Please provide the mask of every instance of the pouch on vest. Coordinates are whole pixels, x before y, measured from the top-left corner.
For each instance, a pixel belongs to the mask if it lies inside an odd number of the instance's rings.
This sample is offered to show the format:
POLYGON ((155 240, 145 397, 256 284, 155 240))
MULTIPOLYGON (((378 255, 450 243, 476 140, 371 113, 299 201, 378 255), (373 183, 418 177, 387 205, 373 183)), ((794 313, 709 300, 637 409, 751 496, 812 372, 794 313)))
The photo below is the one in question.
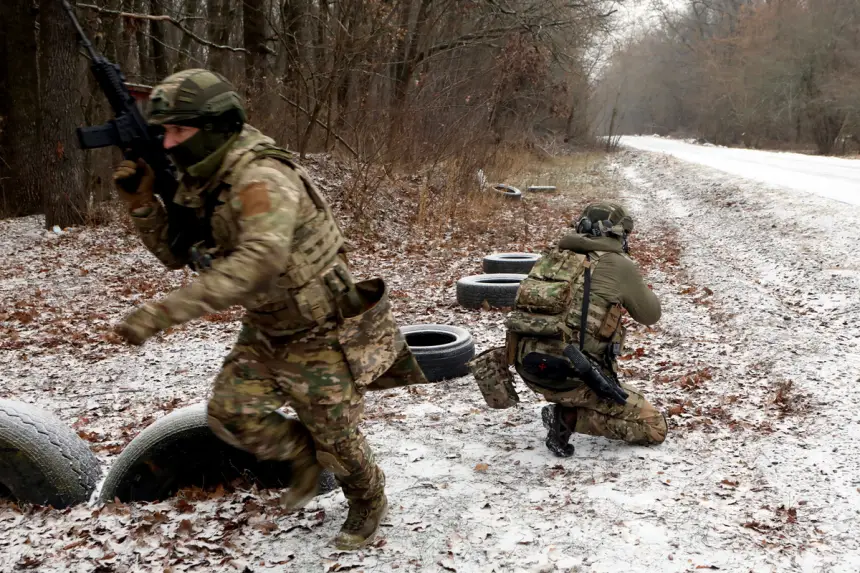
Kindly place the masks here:
POLYGON ((623 307, 620 303, 616 303, 608 309, 600 326, 597 331, 597 337, 601 340, 607 340, 613 337, 613 336, 620 325, 623 307))
POLYGON ((508 316, 505 321, 505 328, 516 333, 526 336, 554 337, 569 341, 573 335, 573 330, 566 324, 564 315, 551 315, 513 310, 508 316))
POLYGON ((505 347, 497 347, 483 352, 469 362, 469 366, 475 378, 477 384, 488 406, 495 409, 503 409, 512 407, 520 401, 513 384, 513 376, 508 366, 505 347))
POLYGON ((369 384, 382 375, 394 364, 406 343, 405 338, 396 325, 388 295, 388 288, 380 277, 355 283, 355 290, 361 303, 361 308, 338 308, 338 339, 342 347, 356 385, 361 389, 366 388, 369 384))
POLYGON ((583 261, 586 257, 569 251, 556 249, 543 254, 529 273, 528 278, 523 280, 518 291, 515 305, 516 309, 532 313, 555 315, 563 313, 567 308, 570 302, 572 294, 572 284, 584 271, 583 261))

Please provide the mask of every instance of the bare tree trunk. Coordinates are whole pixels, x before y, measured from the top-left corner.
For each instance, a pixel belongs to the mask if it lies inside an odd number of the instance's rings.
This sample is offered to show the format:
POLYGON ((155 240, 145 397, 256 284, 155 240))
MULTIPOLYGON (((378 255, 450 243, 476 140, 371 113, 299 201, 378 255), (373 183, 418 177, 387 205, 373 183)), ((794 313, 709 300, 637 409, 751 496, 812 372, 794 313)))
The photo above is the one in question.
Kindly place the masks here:
MULTIPOLYGON (((131 39, 127 34, 130 30, 129 23, 124 19, 118 19, 116 23, 116 33, 118 37, 117 42, 117 62, 127 74, 132 69, 131 48, 132 43, 131 39)), ((128 4, 128 0, 119 0, 117 8, 121 11, 131 7, 128 4)))
POLYGON ((281 14, 284 38, 283 47, 285 54, 283 75, 285 83, 290 84, 294 81, 302 61, 302 29, 307 11, 307 0, 284 0, 281 5, 281 14))
MULTIPOLYGON (((138 50, 139 68, 141 77, 144 82, 154 83, 156 74, 153 65, 149 52, 149 43, 145 31, 145 23, 135 23, 135 38, 138 50)), ((146 7, 146 0, 135 0, 134 8, 136 13, 143 14, 147 12, 146 7)))
MULTIPOLYGON (((229 0, 207 0, 207 38, 219 45, 224 45, 228 44, 230 35, 230 26, 228 22, 228 18, 229 0)), ((222 73, 224 72, 225 58, 225 54, 223 50, 212 49, 210 46, 207 61, 207 66, 210 70, 222 73)))
MULTIPOLYGON (((166 36, 163 23, 153 20, 150 24, 151 54, 155 72, 158 81, 164 79, 169 73, 169 64, 167 52, 166 36)), ((165 13, 163 0, 150 0, 150 13, 154 15, 161 15, 165 13)))
MULTIPOLYGON (((174 73, 188 67, 189 55, 191 47, 191 43, 192 37, 188 34, 183 34, 179 48, 179 52, 174 69, 174 73)), ((198 0, 188 0, 185 7, 185 12, 191 16, 196 16, 199 4, 198 0)), ((193 23, 189 22, 188 26, 193 28, 193 23)))
MULTIPOLYGON (((355 53, 355 32, 359 18, 359 10, 353 6, 349 6, 345 15, 343 14, 344 8, 340 7, 345 36, 345 44, 343 49, 344 57, 344 68, 341 72, 336 91, 336 102, 337 112, 335 129, 339 129, 344 125, 345 119, 349 111, 350 100, 349 95, 352 82, 353 66, 358 59, 355 53)), ((329 129, 333 128, 330 121, 329 129)))
MULTIPOLYGON (((119 59, 120 51, 120 47, 123 41, 123 24, 118 15, 114 14, 105 14, 100 17, 101 22, 100 29, 103 33, 104 39, 104 45, 102 51, 107 58, 122 65, 124 61, 119 59)), ((123 0, 108 0, 105 6, 108 10, 117 11, 121 11, 123 0)))
POLYGON ((42 171, 39 158, 40 143, 39 138, 40 120, 36 22, 38 11, 32 0, 3 0, 0 4, 0 216, 20 216, 41 212, 41 195, 42 171))
POLYGON ((266 75, 266 60, 267 56, 265 31, 266 25, 264 10, 265 5, 263 0, 243 0, 243 32, 244 46, 247 51, 245 55, 245 69, 246 89, 249 103, 261 92, 263 79, 266 75))
POLYGON ((85 217, 87 198, 84 183, 83 167, 84 163, 83 151, 78 147, 75 129, 83 123, 83 118, 78 87, 80 79, 78 75, 78 47, 75 31, 68 20, 60 2, 42 2, 40 9, 40 38, 39 71, 43 98, 41 108, 41 148, 37 159, 43 182, 43 199, 46 229, 56 225, 64 227, 82 223, 85 217))

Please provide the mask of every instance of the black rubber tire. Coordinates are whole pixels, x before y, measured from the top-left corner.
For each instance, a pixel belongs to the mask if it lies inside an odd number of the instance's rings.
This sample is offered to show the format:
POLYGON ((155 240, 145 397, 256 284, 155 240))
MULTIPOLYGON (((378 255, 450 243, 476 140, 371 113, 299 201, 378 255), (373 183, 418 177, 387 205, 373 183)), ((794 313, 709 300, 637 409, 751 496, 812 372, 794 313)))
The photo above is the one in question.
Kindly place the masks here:
POLYGON ((100 463, 88 446, 71 428, 64 424, 52 414, 35 406, 14 400, 0 399, 0 487, 18 501, 61 508, 80 503, 87 502, 100 477, 100 463))
POLYGON ((460 377, 469 374, 470 370, 467 363, 475 356, 475 346, 471 334, 461 327, 433 324, 404 326, 401 329, 411 350, 427 380, 432 382, 460 377))
POLYGON ((483 272, 490 274, 528 274, 534 265, 542 256, 534 253, 527 253, 511 252, 509 253, 495 253, 484 257, 482 262, 483 272))
MULTIPOLYGON (((107 503, 117 498, 122 502, 141 501, 158 501, 174 495, 180 489, 193 485, 202 487, 223 483, 228 484, 240 476, 260 488, 288 488, 292 480, 291 462, 259 461, 254 455, 234 447, 222 441, 209 429, 205 402, 175 410, 146 428, 128 444, 111 467, 99 493, 99 501, 107 503)), ((320 477, 319 494, 325 493, 337 487, 334 476, 326 470, 320 477)))
POLYGON ((505 197, 511 199, 518 200, 522 199, 522 192, 517 188, 509 185, 503 184, 494 185, 494 189, 505 197))
POLYGON ((487 274, 468 276, 457 281, 457 301, 463 307, 476 309, 482 307, 485 300, 492 308, 503 308, 512 307, 515 301, 519 285, 527 276, 526 274, 513 274, 487 274))

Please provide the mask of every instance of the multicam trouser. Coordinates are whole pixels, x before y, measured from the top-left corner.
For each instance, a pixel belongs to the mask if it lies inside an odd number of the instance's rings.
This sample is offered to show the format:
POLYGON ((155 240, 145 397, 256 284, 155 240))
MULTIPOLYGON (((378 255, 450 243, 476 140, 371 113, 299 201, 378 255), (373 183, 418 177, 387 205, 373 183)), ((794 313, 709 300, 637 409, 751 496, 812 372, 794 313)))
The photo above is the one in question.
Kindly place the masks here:
POLYGON ((229 443, 253 453, 261 459, 290 460, 297 464, 313 463, 314 459, 337 476, 348 500, 370 500, 383 493, 385 478, 358 426, 364 410, 363 390, 356 385, 337 336, 337 326, 332 323, 297 335, 278 338, 269 337, 250 325, 244 325, 234 348, 224 361, 223 367, 214 384, 208 407, 210 425, 217 435, 229 443), (286 419, 274 412, 286 403, 292 407, 299 419, 286 419))
POLYGON ((620 440, 634 444, 658 444, 664 442, 667 432, 667 425, 664 415, 647 401, 637 389, 623 383, 621 385, 629 395, 626 404, 622 405, 600 398, 582 382, 567 390, 562 391, 546 389, 524 378, 525 383, 534 391, 544 396, 547 401, 576 409, 577 417, 574 432, 620 440))

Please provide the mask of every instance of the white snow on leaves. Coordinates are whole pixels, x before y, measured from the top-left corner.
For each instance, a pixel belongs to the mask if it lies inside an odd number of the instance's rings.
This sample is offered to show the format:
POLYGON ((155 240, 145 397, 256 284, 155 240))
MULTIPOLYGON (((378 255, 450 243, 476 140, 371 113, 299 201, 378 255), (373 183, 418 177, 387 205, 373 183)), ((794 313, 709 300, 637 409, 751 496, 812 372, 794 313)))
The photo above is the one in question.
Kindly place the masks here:
MULTIPOLYGON (((103 565, 103 570, 146 571, 159 564, 177 570, 336 571, 348 568, 369 571, 630 571, 688 571, 711 566, 730 571, 856 571, 859 549, 853 532, 859 469, 850 449, 857 437, 858 409, 850 387, 858 378, 856 291, 859 270, 850 258, 860 212, 829 201, 771 190, 726 175, 637 152, 615 154, 608 168, 619 196, 633 208, 639 235, 633 243, 664 306, 664 317, 655 329, 632 328, 624 368, 628 378, 668 412, 671 429, 667 443, 655 448, 632 447, 587 436, 575 436, 576 456, 560 461, 545 450, 538 413, 541 403, 520 384, 521 407, 497 412, 486 408, 470 377, 411 389, 369 394, 365 431, 387 475, 391 510, 377 546, 350 556, 328 546, 346 514, 339 491, 317 499, 302 513, 288 517, 273 505, 275 493, 236 492, 210 500, 110 507, 93 516, 94 507, 24 514, 0 508, 0 569, 35 562, 39 571, 76 571, 103 565)), ((2 352, 8 367, 0 373, 3 395, 38 403, 119 445, 123 428, 168 405, 201 399, 233 337, 235 323, 196 323, 136 350, 122 348, 95 362, 65 347, 55 353, 31 352, 36 343, 2 352), (119 387, 137 391, 82 398, 119 387)), ((502 343, 502 313, 460 310, 453 302, 453 279, 479 270, 481 253, 537 247, 549 236, 561 236, 563 217, 532 224, 530 234, 511 242, 481 236, 470 242, 392 241, 373 252, 366 246, 350 256, 363 276, 379 273, 391 282, 402 323, 445 322, 469 327, 480 349, 502 343)), ((34 267, 13 278, 30 287, 40 268, 34 267)), ((15 236, 41 235, 35 222, 16 229, 15 236)), ((80 279, 70 270, 53 282, 74 286, 80 279)), ((34 245, 19 238, 9 253, 21 253, 34 245)), ((521 213, 514 209, 498 214, 512 224, 521 213)), ((4 308, 12 285, 3 277, 4 308)), ((154 263, 145 276, 162 274, 154 263)), ((109 464, 112 450, 98 450, 109 464)), ((139 248, 128 255, 147 260, 139 248)))

